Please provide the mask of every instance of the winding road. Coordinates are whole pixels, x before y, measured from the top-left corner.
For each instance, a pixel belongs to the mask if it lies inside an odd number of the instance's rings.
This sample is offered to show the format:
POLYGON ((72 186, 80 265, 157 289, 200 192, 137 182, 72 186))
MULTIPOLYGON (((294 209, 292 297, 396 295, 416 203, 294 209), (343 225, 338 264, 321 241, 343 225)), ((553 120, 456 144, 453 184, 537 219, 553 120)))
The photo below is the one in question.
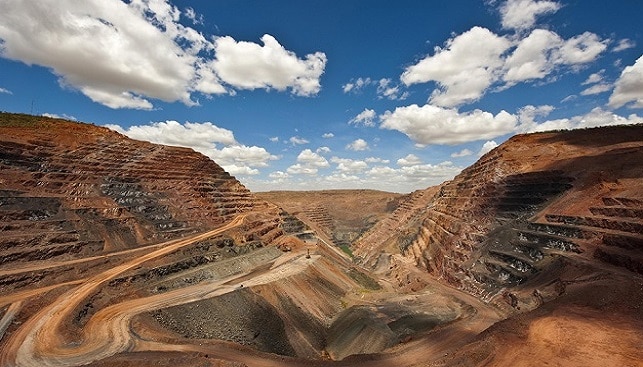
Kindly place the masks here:
MULTIPOLYGON (((276 259, 243 273, 233 275, 223 279, 211 280, 145 297, 126 300, 103 308, 94 313, 81 330, 82 336, 75 342, 64 341, 62 335, 82 303, 99 291, 101 286, 148 261, 170 254, 186 246, 220 234, 242 224, 246 216, 240 215, 227 224, 216 229, 185 238, 145 247, 147 252, 131 258, 116 266, 87 278, 36 289, 17 292, 8 296, 0 296, 0 305, 8 305, 0 322, 0 340, 15 316, 23 306, 25 300, 60 287, 70 288, 24 323, 9 335, 0 353, 0 366, 25 367, 65 367, 85 365, 126 352, 198 352, 223 360, 241 362, 251 366, 351 366, 355 365, 372 366, 411 366, 437 359, 453 348, 463 344, 498 320, 498 315, 492 312, 490 308, 474 298, 452 289, 438 290, 474 307, 475 311, 448 327, 406 344, 399 345, 386 353, 365 358, 359 357, 341 361, 314 361, 271 354, 217 340, 202 340, 189 344, 156 341, 143 338, 131 330, 132 318, 142 313, 219 296, 239 289, 240 284, 250 287, 269 283, 298 274, 323 256, 315 253, 309 257, 302 250, 285 254, 276 259)), ((336 251, 332 246, 321 242, 320 246, 336 251)), ((133 256, 139 252, 127 252, 133 256)))
MULTIPOLYGON (((54 302, 41 310, 22 325, 10 338, 0 354, 0 365, 21 367, 72 366, 87 364, 127 350, 131 343, 128 324, 130 317, 149 308, 134 308, 123 314, 109 314, 111 308, 106 308, 92 317, 84 330, 82 343, 74 347, 60 343, 61 339, 59 334, 64 322, 68 322, 77 307, 103 284, 140 265, 147 261, 167 255, 193 243, 218 235, 243 223, 246 215, 240 215, 230 222, 216 229, 189 237, 160 244, 160 248, 130 260, 84 280, 81 284, 63 294, 54 302)), ((177 291, 189 303, 190 296, 198 298, 198 293, 192 294, 185 288, 177 291)), ((7 315, 10 308, 2 319, 11 320, 7 315)), ((165 293, 163 298, 170 298, 165 293)), ((122 308, 119 303, 117 310, 122 308)))

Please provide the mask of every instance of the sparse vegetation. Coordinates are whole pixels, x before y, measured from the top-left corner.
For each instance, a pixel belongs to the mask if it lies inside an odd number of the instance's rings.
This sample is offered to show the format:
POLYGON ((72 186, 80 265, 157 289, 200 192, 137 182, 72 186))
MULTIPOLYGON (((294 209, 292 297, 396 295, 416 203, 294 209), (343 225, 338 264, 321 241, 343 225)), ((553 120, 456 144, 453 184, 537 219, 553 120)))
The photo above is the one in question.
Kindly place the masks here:
POLYGON ((30 115, 26 114, 17 114, 5 112, 0 112, 0 126, 5 127, 32 127, 38 125, 42 120, 47 118, 46 117, 30 115))
POLYGON ((350 247, 349 246, 344 244, 345 245, 340 245, 341 250, 348 254, 352 259, 354 256, 350 247))
POLYGON ((348 275, 359 284, 365 288, 365 290, 373 291, 376 290, 380 290, 381 288, 380 284, 375 280, 369 276, 362 272, 354 268, 352 268, 348 271, 348 275))

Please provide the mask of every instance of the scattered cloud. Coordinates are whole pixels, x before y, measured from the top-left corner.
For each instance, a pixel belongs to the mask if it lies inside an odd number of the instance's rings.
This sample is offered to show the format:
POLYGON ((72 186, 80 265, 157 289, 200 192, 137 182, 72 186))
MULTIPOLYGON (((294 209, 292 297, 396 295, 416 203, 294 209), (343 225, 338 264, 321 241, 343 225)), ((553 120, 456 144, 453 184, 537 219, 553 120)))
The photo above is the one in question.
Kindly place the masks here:
POLYGON ((7 94, 11 95, 13 94, 10 90, 3 88, 0 87, 0 94, 7 94))
POLYGON ((333 157, 330 161, 338 166, 329 174, 320 174, 319 168, 300 163, 291 166, 285 171, 275 171, 268 175, 270 181, 258 181, 248 178, 247 180, 255 190, 273 190, 276 183, 301 190, 311 190, 349 188, 355 189, 366 187, 388 191, 407 192, 441 183, 452 178, 461 171, 462 167, 454 166, 452 162, 447 161, 436 164, 421 164, 401 166, 397 169, 387 166, 388 160, 373 157, 363 160, 358 160, 347 158, 333 157))
POLYGON ((294 136, 289 138, 289 141, 293 146, 300 145, 308 144, 309 142, 309 141, 303 138, 296 136, 294 136))
POLYGON ((367 162, 360 160, 356 160, 345 158, 332 157, 330 162, 337 164, 336 171, 347 174, 356 174, 364 172, 368 167, 367 162))
POLYGON ((342 87, 343 92, 346 93, 352 92, 353 93, 358 93, 365 87, 372 84, 374 82, 369 78, 362 78, 360 77, 355 80, 345 84, 342 87))
POLYGON ((538 124, 537 120, 541 118, 547 117, 553 110, 554 112, 554 107, 550 105, 543 105, 539 106, 527 105, 518 110, 518 116, 519 124, 516 131, 521 132, 526 132, 535 129, 538 124))
POLYGON ((301 151, 297 158, 297 163, 287 168, 287 173, 293 175, 316 175, 320 168, 325 168, 330 166, 330 165, 327 159, 314 152, 309 149, 304 149, 306 150, 301 151))
POLYGON ((364 151, 369 149, 368 143, 364 140, 360 138, 355 140, 351 143, 346 146, 347 151, 348 150, 357 151, 364 151))
POLYGON ((606 50, 609 40, 601 40, 598 35, 590 32, 583 32, 585 33, 573 37, 563 42, 560 47, 556 50, 553 61, 557 64, 569 65, 573 66, 588 63, 595 60, 602 52, 606 50))
POLYGON ((331 152, 331 150, 330 148, 326 146, 321 146, 323 147, 319 147, 316 151, 316 153, 321 154, 327 154, 331 152))
POLYGON ((503 110, 496 115, 476 109, 470 112, 461 113, 454 109, 444 108, 428 104, 420 107, 414 104, 409 106, 399 107, 392 112, 388 111, 380 116, 381 122, 380 128, 399 131, 405 134, 414 142, 425 145, 434 144, 456 144, 486 139, 490 139, 513 132, 516 126, 517 118, 503 110))
POLYGON ((428 56, 406 69, 401 77, 402 82, 406 85, 436 81, 440 88, 431 93, 430 102, 438 106, 451 107, 458 105, 464 102, 472 102, 479 99, 496 78, 495 71, 503 65, 502 54, 511 46, 511 42, 505 38, 497 35, 485 28, 476 26, 464 33, 448 40, 444 48, 436 47, 433 56, 428 56))
POLYGON ((369 157, 365 159, 365 162, 370 163, 374 163, 389 164, 390 162, 390 160, 380 158, 376 157, 369 157))
POLYGON ((488 141, 483 144, 479 152, 478 153, 478 157, 480 157, 489 152, 498 146, 498 145, 495 141, 491 140, 493 141, 488 141))
POLYGON ((386 187, 402 187, 409 191, 411 187, 426 187, 438 184, 450 179, 462 171, 462 167, 455 166, 449 160, 435 165, 429 164, 406 165, 396 169, 386 166, 377 166, 372 168, 366 172, 369 181, 379 182, 386 187))
POLYGON ((617 44, 612 50, 612 52, 620 52, 629 49, 633 48, 637 45, 636 44, 635 42, 629 39, 625 38, 626 39, 621 39, 617 44))
POLYGON ((507 58, 504 69, 503 80, 510 86, 519 82, 543 78, 549 75, 559 67, 566 66, 577 69, 583 65, 595 60, 607 47, 608 40, 602 40, 596 35, 589 32, 564 40, 557 34, 549 30, 535 29, 530 35, 520 41, 512 54, 507 58))
POLYGON ((570 102, 579 98, 578 97, 577 95, 570 95, 568 96, 567 96, 561 100, 561 103, 565 103, 570 102))
POLYGON ((310 149, 306 149, 301 151, 297 158, 297 163, 302 163, 308 166, 318 167, 319 168, 324 167, 328 167, 329 163, 327 159, 316 153, 311 151, 310 149))
POLYGON ((598 83, 600 84, 595 84, 583 90, 580 94, 585 96, 590 95, 594 95, 606 92, 611 91, 613 87, 613 85, 605 83, 598 83))
POLYGON ((400 166, 413 166, 422 164, 422 160, 420 158, 413 154, 409 154, 405 157, 401 158, 397 160, 397 164, 400 166))
POLYGON ((279 141, 279 137, 275 137, 277 136, 269 138, 270 141, 273 142, 277 142, 279 141))
POLYGON ((615 87, 613 92, 609 99, 609 106, 617 108, 627 105, 632 108, 643 108, 643 55, 636 60, 634 65, 625 67, 619 78, 615 83, 615 87))
POLYGON ((402 92, 400 86, 393 84, 391 78, 383 78, 378 81, 376 90, 377 92, 378 98, 382 99, 397 100, 404 100, 409 97, 409 92, 406 91, 402 92))
POLYGON ((591 74, 590 75, 581 85, 588 85, 598 83, 602 81, 603 81, 605 69, 603 69, 599 71, 599 72, 591 74))
POLYGON ((289 177, 289 174, 285 172, 281 171, 274 171, 269 174, 268 177, 279 182, 283 182, 285 180, 289 177))
POLYGON ((533 0, 508 0, 502 4, 499 9, 501 16, 501 23, 503 28, 520 30, 529 29, 533 27, 536 21, 536 18, 541 15, 554 13, 562 7, 558 2, 542 0, 541 1, 533 0))
POLYGON ((546 76, 552 72, 554 68, 554 64, 552 61, 554 50, 562 45, 562 39, 555 33, 548 30, 536 29, 528 36, 520 41, 514 51, 507 59, 504 67, 505 71, 503 78, 504 82, 513 83, 534 79, 540 79, 546 76))
POLYGON ((633 114, 625 117, 615 114, 614 112, 605 110, 600 107, 596 107, 586 114, 574 116, 575 117, 549 120, 544 119, 553 111, 553 106, 525 106, 519 112, 519 117, 520 123, 517 132, 526 133, 555 130, 567 130, 605 126, 616 125, 639 124, 643 123, 643 117, 633 114))
POLYGON ((107 125, 105 126, 134 139, 149 141, 154 143, 191 148, 209 157, 231 174, 236 175, 255 175, 260 173, 257 167, 267 167, 270 162, 279 158, 269 153, 264 147, 242 145, 236 141, 232 131, 218 127, 210 122, 196 123, 187 122, 183 124, 171 120, 163 122, 154 122, 147 125, 135 125, 125 129, 117 125, 107 125))
POLYGON ((274 89, 282 91, 290 88, 294 94, 301 96, 310 96, 318 93, 321 89, 320 78, 324 71, 327 59, 325 54, 321 52, 306 55, 305 59, 300 59, 291 51, 286 50, 273 36, 266 34, 260 38, 264 46, 251 42, 237 41, 229 36, 215 38, 214 44, 215 58, 211 63, 211 67, 224 82, 236 88, 243 89, 274 89))
POLYGON ((327 139, 333 138, 335 135, 332 133, 324 133, 322 136, 322 138, 327 139))
POLYGON ((394 84, 391 78, 384 78, 377 80, 369 77, 365 78, 360 77, 342 86, 343 93, 355 93, 353 94, 361 93, 366 87, 374 87, 377 95, 378 99, 401 100, 407 99, 409 95, 408 91, 403 91, 402 86, 394 84))
POLYGON ((460 150, 462 151, 452 153, 450 156, 453 158, 459 158, 469 156, 473 154, 474 153, 470 150, 465 148, 466 149, 460 150))
POLYGON ((375 124, 374 120, 376 117, 376 113, 374 110, 370 109, 364 109, 364 111, 363 111, 353 118, 354 119, 349 120, 349 124, 352 124, 357 125, 362 124, 365 126, 369 127, 373 127, 375 124))
POLYGON ((287 174, 296 175, 316 175, 319 170, 315 167, 312 167, 304 165, 297 163, 298 164, 291 165, 287 170, 287 174))
POLYGON ((200 24, 204 24, 204 16, 201 14, 197 14, 195 10, 193 8, 189 7, 187 9, 186 7, 184 14, 187 18, 191 20, 193 24, 197 25, 200 24))
POLYGON ((591 85, 579 93, 585 96, 589 95, 593 95, 602 93, 607 92, 613 89, 613 85, 604 81, 604 77, 605 69, 603 69, 598 72, 589 75, 589 77, 580 85, 591 85))
POLYGON ((77 121, 77 118, 71 115, 63 114, 62 115, 50 113, 43 113, 42 116, 47 117, 61 119, 69 120, 73 121, 77 121))
MULTIPOLYGON (((59 79, 60 85, 78 90, 93 101, 115 109, 122 108, 149 110, 154 108, 150 99, 182 103, 190 107, 198 104, 193 97, 194 92, 209 95, 234 94, 234 89, 290 89, 293 94, 300 96, 315 95, 320 89, 320 79, 326 64, 326 55, 318 51, 300 58, 280 45, 273 36, 265 35, 261 38, 263 45, 249 42, 238 42, 230 37, 221 37, 210 40, 194 29, 178 23, 182 12, 166 0, 149 1, 91 0, 79 2, 71 0, 43 0, 31 3, 11 2, 4 4, 0 17, 0 56, 30 65, 36 64, 50 69, 59 79)), ((202 19, 189 7, 183 14, 197 23, 202 19)))
MULTIPOLYGON (((476 26, 461 34, 456 35, 446 41, 444 47, 435 47, 433 54, 425 57, 413 65, 407 67, 400 77, 402 82, 407 86, 420 83, 435 82, 437 86, 428 98, 430 104, 442 107, 454 107, 479 100, 489 89, 495 86, 497 90, 503 90, 521 82, 534 81, 549 77, 556 72, 575 72, 594 60, 607 49, 610 40, 601 38, 594 33, 586 32, 565 40, 556 33, 545 29, 535 29, 526 35, 522 34, 500 36, 483 27, 476 26)), ((505 3, 505 7, 522 6, 527 9, 534 7, 545 9, 556 3, 549 1, 514 0, 505 3)), ((513 16, 517 19, 527 15, 521 13, 513 16)))

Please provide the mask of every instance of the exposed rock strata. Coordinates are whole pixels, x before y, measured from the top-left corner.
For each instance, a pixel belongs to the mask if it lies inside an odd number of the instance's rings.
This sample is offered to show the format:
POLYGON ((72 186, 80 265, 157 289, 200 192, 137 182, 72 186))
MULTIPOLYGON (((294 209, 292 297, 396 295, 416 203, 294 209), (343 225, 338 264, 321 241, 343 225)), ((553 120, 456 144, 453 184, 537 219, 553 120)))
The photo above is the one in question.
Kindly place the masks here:
MULTIPOLYGON (((189 365, 418 365, 519 365, 527 359, 535 364, 634 365, 640 360, 642 292, 642 127, 625 127, 515 137, 450 182, 433 188, 369 205, 378 215, 365 218, 355 209, 351 218, 327 198, 286 211, 256 199, 240 183, 206 158, 190 150, 133 141, 102 128, 58 120, 4 114, 0 126, 0 314, 0 365, 155 365, 159 363, 189 365), (331 244, 344 244, 394 208, 392 215, 378 223, 354 244, 355 260, 374 270, 370 274, 331 244)), ((366 192, 342 193, 356 198, 366 192)))
POLYGON ((550 273, 560 265, 559 256, 583 261, 599 261, 641 274, 643 267, 643 213, 640 209, 643 205, 643 126, 629 126, 557 133, 544 133, 516 136, 486 155, 451 181, 443 183, 434 195, 431 190, 418 193, 398 209, 401 213, 395 215, 407 223, 405 233, 392 233, 389 228, 400 228, 398 222, 390 218, 381 222, 355 243, 355 252, 365 258, 365 264, 377 269, 378 256, 372 249, 387 249, 389 253, 399 252, 415 260, 417 264, 435 276, 471 293, 487 299, 536 278, 542 273, 550 273), (385 245, 391 242, 398 243, 399 250, 385 245), (428 195, 428 199, 418 202, 421 194, 428 195))
POLYGON ((263 225, 245 231, 239 238, 240 242, 275 238, 284 233, 278 228, 279 218, 269 205, 256 199, 247 189, 210 159, 187 148, 163 146, 129 139, 105 128, 52 119, 17 115, 3 115, 8 120, 0 128, 0 168, 2 172, 0 196, 0 225, 3 235, 0 241, 0 255, 4 266, 18 262, 64 260, 108 253, 190 234, 227 222, 237 214, 255 212, 268 213, 272 220, 259 219, 263 225))

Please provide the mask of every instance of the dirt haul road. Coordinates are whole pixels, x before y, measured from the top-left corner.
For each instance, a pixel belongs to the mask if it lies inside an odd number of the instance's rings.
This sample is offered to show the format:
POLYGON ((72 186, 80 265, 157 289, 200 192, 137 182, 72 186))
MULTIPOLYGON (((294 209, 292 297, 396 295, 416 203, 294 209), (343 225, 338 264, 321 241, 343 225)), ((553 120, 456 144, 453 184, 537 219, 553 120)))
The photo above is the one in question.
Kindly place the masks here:
MULTIPOLYGON (((109 281, 146 262, 169 254, 183 247, 219 234, 240 225, 245 218, 241 215, 228 224, 214 230, 187 238, 148 247, 148 253, 132 259, 92 277, 63 284, 72 288, 28 320, 9 336, 4 348, 0 353, 0 366, 26 367, 31 366, 81 366, 127 352, 199 352, 217 359, 244 363, 249 366, 355 366, 409 366, 429 363, 441 357, 448 351, 463 344, 497 320, 498 315, 491 313, 487 306, 476 300, 452 289, 441 289, 444 293, 449 294, 472 306, 476 310, 449 327, 424 337, 397 347, 384 354, 367 356, 355 356, 343 361, 309 360, 280 356, 217 340, 200 340, 193 343, 147 340, 132 332, 131 321, 137 314, 219 296, 237 290, 242 283, 245 288, 273 282, 301 272, 321 258, 317 253, 308 258, 303 250, 285 254, 267 264, 262 264, 244 273, 213 281, 202 282, 197 284, 146 297, 124 301, 98 310, 84 325, 79 342, 65 343, 62 337, 63 331, 73 317, 79 306, 109 281)), ((12 304, 0 322, 7 325, 15 313, 19 311, 23 299, 62 285, 54 285, 24 293, 19 297, 4 300, 3 304, 12 304)))
POLYGON ((183 247, 219 234, 240 225, 245 220, 245 215, 240 215, 228 224, 213 230, 187 238, 166 242, 163 247, 131 260, 87 279, 80 285, 62 295, 50 305, 44 308, 25 323, 12 335, 5 347, 0 353, 0 366, 73 366, 86 364, 115 354, 126 350, 130 345, 129 327, 115 329, 111 329, 106 325, 116 323, 122 326, 123 322, 129 320, 118 320, 102 319, 93 323, 104 324, 97 333, 85 331, 83 341, 78 346, 61 345, 59 331, 77 307, 103 284, 136 267, 147 261, 169 254, 183 247))

